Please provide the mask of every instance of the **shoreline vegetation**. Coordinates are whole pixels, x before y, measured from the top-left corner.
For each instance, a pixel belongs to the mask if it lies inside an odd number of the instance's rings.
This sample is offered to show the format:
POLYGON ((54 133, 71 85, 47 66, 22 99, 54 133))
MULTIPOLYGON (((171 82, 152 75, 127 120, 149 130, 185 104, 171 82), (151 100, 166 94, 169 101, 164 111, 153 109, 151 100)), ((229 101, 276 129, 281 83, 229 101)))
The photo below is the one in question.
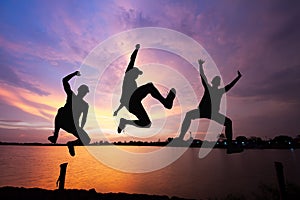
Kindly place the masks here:
MULTIPOLYGON (((0 186, 0 195, 1 199, 20 199, 41 200, 39 199, 48 200, 63 200, 67 199, 78 200, 86 199, 93 200, 146 200, 195 200, 195 199, 185 198, 174 196, 170 197, 166 195, 144 194, 131 193, 117 192, 102 193, 98 192, 94 189, 85 190, 83 189, 65 189, 61 190, 57 189, 53 190, 38 188, 30 188, 7 186, 0 186)), ((283 198, 275 185, 268 185, 261 183, 255 192, 254 191, 250 194, 244 195, 239 193, 233 194, 228 194, 223 197, 210 197, 204 198, 198 197, 197 199, 202 200, 251 200, 279 200, 283 199, 290 200, 298 200, 300 196, 299 191, 300 187, 296 185, 292 184, 287 184, 286 190, 286 194, 283 198)))
POLYGON ((87 190, 79 189, 49 190, 40 188, 29 188, 19 187, 5 186, 0 188, 0 195, 1 199, 20 199, 41 200, 39 199, 48 200, 66 200, 64 199, 81 200, 85 199, 94 200, 130 200, 171 200, 188 200, 190 199, 175 197, 169 197, 165 195, 160 195, 140 194, 118 193, 99 193, 94 189, 87 190))
MULTIPOLYGON (((177 142, 172 142, 174 138, 169 138, 165 141, 139 141, 109 142, 105 141, 93 142, 87 146, 107 146, 111 145, 134 146, 157 146, 186 147, 188 146, 198 148, 202 147, 213 148, 227 148, 227 142, 225 137, 222 133, 218 141, 203 141, 198 139, 194 139, 191 137, 189 141, 179 143, 177 142)), ((300 134, 295 138, 283 135, 279 135, 272 139, 263 140, 258 137, 252 137, 248 138, 244 136, 238 136, 233 142, 233 143, 246 149, 300 149, 300 134)), ((66 144, 59 143, 55 144, 47 143, 39 143, 35 142, 29 143, 7 142, 1 142, 0 140, 0 145, 13 145, 36 146, 66 146, 66 144)))

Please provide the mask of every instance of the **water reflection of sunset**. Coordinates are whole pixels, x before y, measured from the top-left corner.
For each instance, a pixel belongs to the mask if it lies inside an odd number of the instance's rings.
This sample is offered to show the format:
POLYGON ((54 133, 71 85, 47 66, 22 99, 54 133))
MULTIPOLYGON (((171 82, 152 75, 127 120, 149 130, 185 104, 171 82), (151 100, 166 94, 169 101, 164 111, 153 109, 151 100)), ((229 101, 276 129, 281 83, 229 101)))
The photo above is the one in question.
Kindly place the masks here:
MULTIPOLYGON (((15 146, 0 146, 1 150, 0 152, 1 164, 0 186, 7 185, 21 187, 36 187, 48 189, 57 189, 55 184, 59 174, 60 168, 60 164, 68 162, 65 187, 67 189, 94 189, 98 192, 106 193, 111 192, 117 192, 153 194, 184 197, 189 198, 225 196, 230 192, 248 194, 258 189, 259 183, 276 184, 276 177, 273 170, 273 161, 276 160, 284 163, 288 163, 285 173, 287 179, 291 182, 300 184, 298 179, 300 166, 298 151, 282 150, 250 150, 241 156, 228 156, 223 149, 215 149, 208 156, 203 159, 198 158, 198 148, 192 148, 187 150, 178 160, 162 169, 148 173, 126 173, 115 170, 105 165, 90 154, 85 147, 76 147, 76 157, 70 157, 66 146, 59 147, 15 146), (260 162, 260 166, 251 161, 258 159, 260 162), (227 180, 231 180, 229 185, 223 183, 227 180)), ((131 152, 137 151, 141 152, 142 147, 126 147, 131 148, 131 152)), ((146 149, 151 148, 157 151, 156 147, 145 147, 146 149)), ((131 164, 130 160, 126 160, 126 164, 131 164)), ((95 147, 101 153, 101 148, 95 147)), ((115 157, 116 160, 122 159, 115 157)), ((147 165, 150 163, 143 163, 147 165)))

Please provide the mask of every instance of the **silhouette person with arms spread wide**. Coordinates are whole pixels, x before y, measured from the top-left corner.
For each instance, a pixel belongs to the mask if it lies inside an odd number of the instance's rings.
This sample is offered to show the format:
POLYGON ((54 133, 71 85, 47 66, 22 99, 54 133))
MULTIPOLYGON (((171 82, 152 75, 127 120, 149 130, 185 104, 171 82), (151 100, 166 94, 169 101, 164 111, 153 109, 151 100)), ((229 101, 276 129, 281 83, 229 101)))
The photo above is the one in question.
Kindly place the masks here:
POLYGON ((132 125, 138 127, 144 127, 148 128, 151 126, 151 122, 141 102, 145 97, 149 94, 163 104, 164 108, 171 109, 173 105, 173 101, 175 97, 176 93, 175 89, 173 88, 170 90, 166 98, 163 97, 155 86, 151 82, 144 85, 138 87, 136 81, 139 75, 144 73, 136 67, 134 67, 135 60, 140 46, 141 45, 137 44, 135 49, 132 54, 127 68, 125 72, 122 89, 122 93, 119 106, 113 115, 116 116, 121 108, 125 107, 128 111, 136 116, 138 120, 128 120, 121 117, 118 129, 118 134, 124 129, 126 125, 132 125))
POLYGON ((75 155, 75 151, 74 146, 77 145, 89 144, 90 140, 89 136, 83 129, 86 122, 88 111, 88 103, 83 100, 84 96, 89 92, 88 86, 84 85, 79 86, 77 95, 72 91, 69 82, 70 78, 71 79, 75 76, 80 76, 80 71, 76 71, 63 78, 63 84, 64 90, 67 94, 67 98, 64 107, 60 107, 55 118, 55 126, 54 135, 47 138, 52 143, 56 143, 58 136, 59 130, 62 129, 74 135, 78 139, 74 141, 69 141, 67 144, 69 151, 70 155, 73 156, 75 155), (81 124, 79 127, 79 119, 82 114, 81 124))
POLYGON ((200 75, 203 86, 205 90, 202 98, 197 109, 192 110, 187 113, 182 124, 181 130, 180 134, 178 138, 179 140, 183 140, 184 136, 189 128, 192 120, 201 118, 205 118, 213 120, 225 126, 225 134, 228 142, 227 151, 228 154, 233 153, 238 153, 243 151, 243 149, 236 146, 233 146, 232 141, 232 123, 231 119, 225 116, 219 112, 222 95, 230 90, 237 82, 242 76, 238 70, 238 76, 230 83, 223 88, 219 88, 221 80, 219 76, 214 77, 211 83, 212 84, 208 83, 207 79, 204 73, 203 66, 204 61, 200 59, 199 61, 198 59, 200 75))

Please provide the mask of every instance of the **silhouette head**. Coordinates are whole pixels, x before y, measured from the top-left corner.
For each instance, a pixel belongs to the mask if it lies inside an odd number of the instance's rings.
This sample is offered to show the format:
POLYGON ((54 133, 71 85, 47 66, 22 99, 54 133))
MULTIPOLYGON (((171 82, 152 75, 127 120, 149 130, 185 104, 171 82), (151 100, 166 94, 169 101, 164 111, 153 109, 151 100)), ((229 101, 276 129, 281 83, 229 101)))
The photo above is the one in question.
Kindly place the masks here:
POLYGON ((84 97, 89 91, 89 89, 87 85, 83 84, 84 85, 79 86, 78 91, 78 96, 84 97))
POLYGON ((136 67, 133 67, 130 71, 131 75, 135 78, 134 79, 138 78, 138 76, 143 74, 143 72, 136 67))
POLYGON ((221 80, 220 76, 215 76, 211 82, 213 87, 219 87, 220 85, 221 80))

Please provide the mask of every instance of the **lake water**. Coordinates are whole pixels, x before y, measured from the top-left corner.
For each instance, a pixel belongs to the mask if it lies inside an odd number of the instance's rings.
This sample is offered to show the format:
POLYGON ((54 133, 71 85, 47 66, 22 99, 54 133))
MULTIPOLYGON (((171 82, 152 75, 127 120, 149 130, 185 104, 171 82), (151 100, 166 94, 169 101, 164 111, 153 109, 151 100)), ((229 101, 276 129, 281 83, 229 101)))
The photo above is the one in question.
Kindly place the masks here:
MULTIPOLYGON (((59 174, 59 166, 61 163, 68 162, 65 188, 88 189, 95 188, 97 192, 107 193, 108 192, 119 192, 152 194, 174 196, 189 198, 223 197, 231 193, 249 195, 253 192, 257 191, 260 183, 270 184, 276 187, 277 183, 276 175, 274 167, 274 161, 278 161, 283 163, 285 176, 288 183, 292 183, 300 185, 300 150, 246 150, 243 153, 234 155, 227 155, 224 149, 214 149, 203 159, 198 158, 198 148, 189 148, 180 158, 170 165, 162 169, 153 172, 134 174, 121 172, 110 168, 100 162, 96 159, 83 147, 76 147, 77 156, 73 157, 68 155, 67 147, 61 146, 0 146, 0 186, 37 187, 48 189, 57 189, 55 184, 59 174)), ((125 147, 131 150, 155 149, 160 147, 125 147)), ((92 147, 100 150, 103 148, 112 148, 108 146, 92 147)))

